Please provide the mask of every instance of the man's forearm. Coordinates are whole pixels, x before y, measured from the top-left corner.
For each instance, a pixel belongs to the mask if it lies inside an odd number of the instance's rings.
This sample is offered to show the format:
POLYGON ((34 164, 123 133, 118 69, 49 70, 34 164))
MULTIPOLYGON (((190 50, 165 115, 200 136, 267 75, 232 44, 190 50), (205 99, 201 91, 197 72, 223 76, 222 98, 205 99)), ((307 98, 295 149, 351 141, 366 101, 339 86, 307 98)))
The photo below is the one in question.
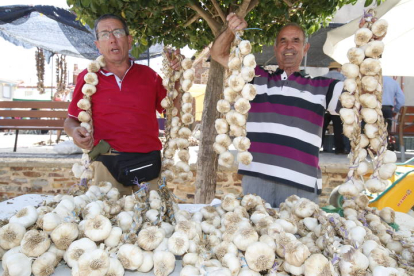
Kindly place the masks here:
POLYGON ((233 42, 235 36, 234 35, 232 31, 228 28, 223 32, 222 32, 214 42, 211 49, 211 56, 214 60, 218 62, 223 66, 227 68, 228 66, 228 62, 230 50, 231 43, 233 42))
POLYGON ((72 137, 73 137, 73 132, 75 128, 80 126, 80 122, 79 122, 73 118, 69 117, 67 117, 64 123, 64 129, 67 134, 72 137))

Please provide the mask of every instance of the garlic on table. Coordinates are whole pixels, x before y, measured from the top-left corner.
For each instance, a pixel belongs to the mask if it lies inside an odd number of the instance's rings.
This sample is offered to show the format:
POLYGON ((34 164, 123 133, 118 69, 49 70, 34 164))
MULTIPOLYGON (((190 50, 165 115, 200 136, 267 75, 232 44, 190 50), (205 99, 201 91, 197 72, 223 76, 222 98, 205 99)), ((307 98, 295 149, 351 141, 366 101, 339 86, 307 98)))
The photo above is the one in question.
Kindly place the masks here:
POLYGON ((7 276, 30 276, 32 272, 31 268, 32 264, 32 260, 24 254, 22 253, 17 253, 10 255, 5 261, 3 258, 3 267, 4 271, 3 275, 7 276))
POLYGON ((156 226, 152 226, 141 230, 138 234, 137 244, 143 249, 147 251, 154 250, 163 240, 165 236, 164 232, 156 226))
POLYGON ((111 223, 108 218, 102 215, 97 215, 96 217, 89 219, 86 220, 84 234, 91 240, 96 242, 105 240, 110 234, 112 228, 111 223))
POLYGON ((80 256, 77 266, 79 270, 79 276, 83 275, 94 276, 99 276, 104 275, 108 272, 110 262, 108 253, 102 249, 97 249, 87 252, 80 256))
POLYGON ((29 230, 24 235, 20 245, 21 247, 21 252, 30 257, 37 257, 47 251, 51 243, 51 242, 47 234, 43 231, 33 230, 29 230))
POLYGON ((10 224, 11 223, 19 223, 25 227, 26 228, 30 227, 31 226, 36 223, 38 216, 38 214, 35 207, 31 206, 26 206, 9 219, 10 224))
POLYGON ((54 243, 58 249, 65 250, 66 250, 73 241, 77 238, 79 233, 77 224, 73 223, 62 223, 55 228, 50 235, 51 238, 54 243))
POLYGON ((56 262, 57 257, 56 254, 49 252, 45 252, 34 261, 32 265, 32 272, 34 276, 49 276, 49 275, 53 274, 56 262))
POLYGON ((125 269, 132 270, 136 270, 141 266, 143 262, 144 256, 142 251, 138 246, 130 244, 123 244, 118 250, 117 257, 120 261, 125 269))
POLYGON ((175 257, 172 252, 164 251, 156 251, 153 256, 154 268, 153 273, 154 271, 155 276, 166 276, 170 274, 174 271, 175 265, 175 257))
POLYGON ((77 264, 78 261, 81 256, 86 252, 90 252, 96 249, 97 249, 97 245, 91 240, 87 238, 84 238, 77 240, 72 243, 65 252, 63 257, 65 261, 69 267, 72 267, 77 264))
POLYGON ((120 261, 116 258, 110 257, 109 260, 109 267, 105 275, 106 276, 123 276, 125 272, 125 271, 120 261))
POLYGON ((19 223, 12 223, 12 222, 7 224, 0 228, 0 247, 6 250, 8 250, 14 247, 19 246, 26 232, 26 228, 22 225, 19 223))
POLYGON ((139 272, 143 272, 146 273, 152 270, 154 265, 153 260, 153 254, 155 254, 151 251, 143 251, 143 262, 141 266, 138 269, 139 272))

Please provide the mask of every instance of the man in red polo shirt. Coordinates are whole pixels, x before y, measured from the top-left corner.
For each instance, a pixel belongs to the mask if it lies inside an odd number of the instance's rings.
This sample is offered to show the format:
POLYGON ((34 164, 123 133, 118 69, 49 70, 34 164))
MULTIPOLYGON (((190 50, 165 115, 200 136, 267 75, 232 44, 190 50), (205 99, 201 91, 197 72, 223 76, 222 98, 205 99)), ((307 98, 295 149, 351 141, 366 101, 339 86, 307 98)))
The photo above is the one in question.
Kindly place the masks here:
MULTIPOLYGON (((95 21, 96 45, 100 53, 104 56, 105 66, 97 72, 98 77, 97 92, 91 96, 93 131, 93 138, 86 129, 80 126, 78 115, 81 109, 77 107, 78 101, 84 97, 81 90, 85 83, 84 79, 87 69, 80 74, 74 91, 73 98, 68 110, 68 117, 65 122, 65 130, 79 147, 90 150, 102 140, 108 143, 113 150, 115 155, 122 155, 122 161, 129 159, 152 159, 156 164, 147 165, 133 164, 131 171, 138 170, 142 167, 158 168, 158 177, 161 159, 160 152, 162 145, 158 137, 158 124, 155 111, 162 112, 161 101, 166 95, 166 91, 163 86, 161 77, 154 71, 147 66, 136 64, 129 57, 129 51, 132 46, 132 38, 129 34, 127 25, 123 19, 115 15, 108 14, 101 17, 95 21), (139 155, 130 154, 135 153, 139 155)), ((118 183, 115 160, 111 157, 101 156, 93 163, 95 171, 95 183, 102 181, 109 181, 124 194, 130 193, 133 186, 142 179, 136 179, 135 183, 118 183)), ((144 178, 145 182, 150 182, 152 188, 156 188, 157 178, 153 179, 144 178)), ((170 63, 175 70, 180 69, 180 63, 177 59, 170 63)), ((122 171, 127 169, 121 166, 122 171)))

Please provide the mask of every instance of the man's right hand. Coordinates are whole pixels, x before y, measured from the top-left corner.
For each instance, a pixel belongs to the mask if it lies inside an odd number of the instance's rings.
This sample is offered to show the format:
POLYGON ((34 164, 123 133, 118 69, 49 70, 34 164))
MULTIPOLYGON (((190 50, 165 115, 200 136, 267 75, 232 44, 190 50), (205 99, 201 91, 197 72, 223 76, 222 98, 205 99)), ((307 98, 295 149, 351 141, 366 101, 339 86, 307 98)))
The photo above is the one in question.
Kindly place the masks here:
POLYGON ((81 127, 80 126, 75 128, 74 129, 72 135, 73 140, 76 145, 83 149, 86 149, 91 150, 93 147, 94 142, 93 138, 90 134, 86 129, 87 128, 81 127))
POLYGON ((234 33, 241 30, 245 29, 247 27, 247 23, 244 19, 239 17, 234 13, 230 13, 227 17, 226 19, 228 22, 228 28, 234 33))

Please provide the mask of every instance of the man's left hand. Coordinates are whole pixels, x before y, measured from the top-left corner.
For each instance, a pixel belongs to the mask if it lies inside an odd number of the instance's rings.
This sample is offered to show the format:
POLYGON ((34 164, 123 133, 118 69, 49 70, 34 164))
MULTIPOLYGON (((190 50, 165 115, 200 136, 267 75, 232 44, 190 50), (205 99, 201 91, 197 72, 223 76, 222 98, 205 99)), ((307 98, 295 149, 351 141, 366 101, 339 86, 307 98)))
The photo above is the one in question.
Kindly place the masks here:
POLYGON ((181 61, 180 57, 182 57, 182 55, 180 53, 180 49, 178 49, 173 52, 167 52, 167 57, 173 70, 177 71, 181 69, 181 61))

